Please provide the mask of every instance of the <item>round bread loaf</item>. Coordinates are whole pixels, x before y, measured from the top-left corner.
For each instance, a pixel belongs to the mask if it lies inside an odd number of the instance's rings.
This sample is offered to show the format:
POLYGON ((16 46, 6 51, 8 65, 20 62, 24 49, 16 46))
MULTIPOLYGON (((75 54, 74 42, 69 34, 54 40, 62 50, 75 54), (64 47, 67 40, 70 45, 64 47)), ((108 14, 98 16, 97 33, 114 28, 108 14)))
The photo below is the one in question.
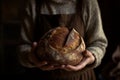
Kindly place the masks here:
POLYGON ((74 28, 70 30, 66 27, 56 27, 56 28, 49 30, 41 39, 38 44, 38 47, 36 48, 37 52, 36 53, 40 60, 45 60, 49 62, 47 63, 54 64, 61 64, 59 65, 65 64, 76 65, 81 61, 83 57, 82 52, 85 51, 85 44, 83 38, 81 36, 74 28))

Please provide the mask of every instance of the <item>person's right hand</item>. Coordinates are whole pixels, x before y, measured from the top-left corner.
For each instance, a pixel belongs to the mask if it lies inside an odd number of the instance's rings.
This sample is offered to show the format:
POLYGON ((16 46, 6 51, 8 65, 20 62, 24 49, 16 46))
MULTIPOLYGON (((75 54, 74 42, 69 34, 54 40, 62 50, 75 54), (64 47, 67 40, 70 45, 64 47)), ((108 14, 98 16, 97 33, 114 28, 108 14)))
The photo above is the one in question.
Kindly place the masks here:
POLYGON ((55 66, 51 64, 47 64, 49 63, 46 61, 39 61, 35 55, 34 53, 35 51, 36 46, 37 48, 37 42, 33 42, 31 52, 29 56, 30 63, 31 61, 35 66, 36 67, 42 70, 54 70, 60 68, 57 66, 55 66))

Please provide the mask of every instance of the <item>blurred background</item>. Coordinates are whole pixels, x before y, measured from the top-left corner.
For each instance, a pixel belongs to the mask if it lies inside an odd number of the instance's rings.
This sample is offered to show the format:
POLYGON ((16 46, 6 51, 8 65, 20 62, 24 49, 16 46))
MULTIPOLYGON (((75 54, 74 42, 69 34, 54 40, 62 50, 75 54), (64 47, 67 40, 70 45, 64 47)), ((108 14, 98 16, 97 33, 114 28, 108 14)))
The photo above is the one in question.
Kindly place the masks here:
MULTIPOLYGON (((13 75, 17 74, 21 74, 24 73, 24 68, 20 66, 19 62, 18 64, 16 48, 19 43, 20 27, 20 17, 19 15, 22 10, 23 8, 24 10, 25 1, 23 0, 1 0, 0 3, 0 13, 1 11, 0 18, 0 74, 9 75, 13 74, 13 75)), ((100 7, 103 24, 103 26, 106 36, 108 39, 108 44, 109 42, 105 56, 102 61, 101 65, 97 68, 95 69, 98 80, 113 80, 111 79, 109 77, 108 71, 109 72, 115 66, 112 60, 112 55, 114 51, 115 51, 117 46, 120 42, 120 28, 119 30, 120 24, 120 0, 98 0, 99 5, 100 7)), ((112 79, 114 80, 116 79, 112 79)), ((118 80, 120 80, 119 78, 118 80)))
POLYGON ((0 0, 1 1, 0 4, 0 13, 1 11, 0 18, 0 73, 3 74, 13 74, 20 73, 18 72, 22 70, 19 70, 20 67, 17 60, 16 48, 19 43, 19 39, 20 29, 21 26, 20 25, 19 15, 21 10, 22 9, 25 2, 22 1, 24 0, 0 0))

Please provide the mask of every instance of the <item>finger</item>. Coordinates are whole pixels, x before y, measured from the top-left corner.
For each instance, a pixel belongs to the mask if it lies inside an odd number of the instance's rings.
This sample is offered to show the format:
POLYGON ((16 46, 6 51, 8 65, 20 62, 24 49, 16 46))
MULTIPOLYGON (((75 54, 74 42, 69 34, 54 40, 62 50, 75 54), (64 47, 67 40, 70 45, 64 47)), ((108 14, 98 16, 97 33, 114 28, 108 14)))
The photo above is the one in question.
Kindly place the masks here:
POLYGON ((85 56, 83 57, 86 57, 88 59, 89 63, 87 64, 91 64, 95 61, 95 57, 94 56, 90 51, 86 50, 83 55, 85 56))
POLYGON ((54 70, 59 68, 60 67, 56 67, 52 65, 46 65, 41 67, 40 68, 40 69, 45 70, 54 70))
POLYGON ((41 67, 46 65, 49 64, 45 61, 42 62, 38 61, 39 62, 35 62, 36 67, 40 68, 41 67))
POLYGON ((52 66, 48 65, 50 66, 44 65, 46 66, 38 67, 42 70, 52 70, 54 66, 50 65, 52 66))
MULTIPOLYGON (((33 42, 31 52, 29 55, 29 60, 36 65, 36 64, 40 63, 38 59, 36 57, 34 53, 35 49, 37 46, 37 42, 33 42)), ((37 66, 38 66, 38 65, 37 64, 37 66)))
POLYGON ((84 58, 79 64, 75 66, 71 65, 67 65, 67 68, 70 70, 76 71, 81 70, 86 67, 87 64, 89 64, 90 60, 89 58, 84 58))
POLYGON ((37 42, 33 42, 32 44, 31 53, 30 54, 32 60, 32 58, 35 59, 35 57, 34 53, 35 49, 37 46, 37 42))
POLYGON ((71 71, 71 69, 67 68, 66 65, 62 65, 60 69, 66 70, 67 71, 71 71))
POLYGON ((32 46, 31 52, 32 54, 37 46, 37 42, 33 42, 32 45, 32 46))
POLYGON ((84 60, 82 61, 81 62, 81 63, 75 66, 71 65, 67 65, 67 68, 70 70, 77 71, 83 69, 86 65, 87 64, 85 60, 84 60))
POLYGON ((88 57, 92 55, 91 54, 88 50, 85 50, 83 54, 84 57, 88 57))

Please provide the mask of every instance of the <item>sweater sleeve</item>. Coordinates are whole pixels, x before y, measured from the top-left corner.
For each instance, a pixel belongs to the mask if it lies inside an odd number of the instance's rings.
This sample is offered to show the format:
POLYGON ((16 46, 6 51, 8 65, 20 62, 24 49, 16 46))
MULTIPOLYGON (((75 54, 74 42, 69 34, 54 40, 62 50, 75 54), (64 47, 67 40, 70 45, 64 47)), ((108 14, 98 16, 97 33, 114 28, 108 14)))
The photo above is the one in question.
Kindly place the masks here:
POLYGON ((35 22, 35 10, 34 12, 35 8, 35 5, 33 1, 35 0, 29 0, 25 6, 24 10, 22 11, 21 22, 21 33, 20 31, 21 35, 20 33, 21 41, 21 43, 18 48, 18 52, 19 50, 18 55, 18 56, 20 64, 24 66, 25 67, 31 67, 29 68, 34 67, 34 65, 30 63, 29 58, 28 60, 28 56, 30 53, 31 49, 31 45, 33 41, 33 29, 35 25, 34 26, 35 22))
POLYGON ((87 50, 88 50, 93 53, 93 54, 95 57, 95 62, 93 66, 94 68, 98 66, 98 64, 99 66, 105 54, 106 49, 108 42, 103 29, 101 15, 99 6, 97 0, 84 0, 83 4, 84 4, 83 16, 83 20, 85 25, 85 30, 86 28, 85 33, 85 38, 86 46, 87 50))

